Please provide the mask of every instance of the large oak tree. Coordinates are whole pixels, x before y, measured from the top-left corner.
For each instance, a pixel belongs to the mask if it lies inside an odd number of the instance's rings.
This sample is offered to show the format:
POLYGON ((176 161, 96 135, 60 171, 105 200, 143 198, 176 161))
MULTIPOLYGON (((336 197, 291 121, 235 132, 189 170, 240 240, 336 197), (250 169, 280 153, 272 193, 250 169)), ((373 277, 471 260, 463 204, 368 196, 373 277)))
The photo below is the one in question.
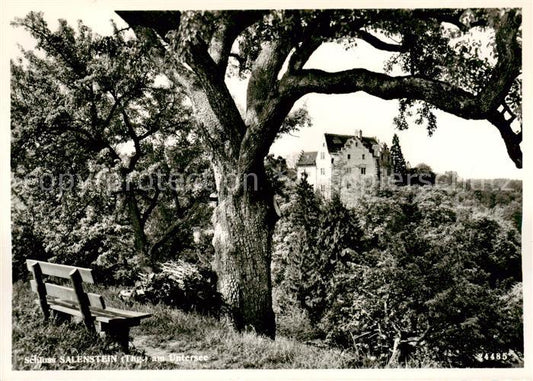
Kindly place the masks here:
POLYGON ((406 108, 415 106, 420 118, 427 120, 430 133, 436 124, 432 109, 436 108, 466 119, 488 120, 500 133, 509 155, 518 168, 522 166, 521 131, 515 132, 511 122, 520 115, 521 35, 521 11, 517 9, 485 9, 463 10, 414 9, 410 10, 340 10, 168 11, 119 11, 118 14, 141 33, 150 33, 159 37, 171 69, 168 76, 184 87, 192 103, 199 131, 210 154, 218 192, 218 205, 213 215, 216 262, 220 289, 230 307, 237 328, 253 327, 257 332, 275 337, 275 323, 272 308, 270 267, 272 234, 277 217, 271 187, 267 180, 263 162, 286 117, 298 99, 309 93, 342 94, 362 91, 383 99, 399 99, 401 107, 398 125, 404 124, 406 108), (354 48, 361 39, 378 50, 395 53, 388 66, 399 69, 402 75, 395 75, 358 68, 336 72, 306 68, 306 62, 323 43, 335 41, 354 48), (245 110, 239 110, 225 82, 225 75, 236 70, 248 80, 245 110), (482 34, 491 42, 486 46, 468 43, 477 34, 482 34))

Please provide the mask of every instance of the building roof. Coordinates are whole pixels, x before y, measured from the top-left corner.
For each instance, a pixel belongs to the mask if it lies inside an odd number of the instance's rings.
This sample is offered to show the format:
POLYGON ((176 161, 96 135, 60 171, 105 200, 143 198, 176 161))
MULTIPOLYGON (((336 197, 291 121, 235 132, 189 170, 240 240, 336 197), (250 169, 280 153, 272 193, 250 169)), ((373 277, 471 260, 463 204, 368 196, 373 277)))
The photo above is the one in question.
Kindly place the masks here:
POLYGON ((373 154, 375 154, 372 147, 374 146, 372 145, 378 144, 377 140, 375 138, 365 137, 363 136, 361 139, 364 146, 373 154))
MULTIPOLYGON (((349 139, 355 137, 351 135, 343 135, 324 133, 329 154, 336 153, 343 148, 346 143, 349 139)), ((364 136, 360 138, 363 144, 369 151, 373 153, 372 145, 378 144, 376 139, 372 137, 366 137, 364 136)))
POLYGON ((312 166, 316 165, 316 159, 318 152, 316 151, 312 151, 314 152, 302 152, 297 163, 296 162, 296 166, 312 166))
POLYGON ((347 135, 338 135, 336 134, 324 133, 328 151, 330 154, 338 152, 339 150, 343 148, 348 139, 352 138, 355 136, 347 135))

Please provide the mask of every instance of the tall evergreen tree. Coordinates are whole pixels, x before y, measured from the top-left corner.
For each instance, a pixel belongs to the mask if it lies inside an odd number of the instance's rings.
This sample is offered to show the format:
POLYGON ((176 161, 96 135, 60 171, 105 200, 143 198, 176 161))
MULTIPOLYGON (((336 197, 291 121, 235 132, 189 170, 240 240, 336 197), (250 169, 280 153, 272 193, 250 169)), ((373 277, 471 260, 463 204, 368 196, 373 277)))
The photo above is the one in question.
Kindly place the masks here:
POLYGON ((309 283, 316 270, 315 246, 318 234, 323 204, 304 176, 290 192, 290 201, 282 206, 282 217, 276 227, 274 238, 273 263, 273 284, 281 290, 277 299, 278 306, 282 310, 288 306, 296 306, 305 307, 305 297, 308 293, 309 283))
POLYGON ((390 149, 393 173, 396 185, 405 185, 406 183, 407 171, 406 164, 401 148, 397 134, 394 134, 392 142, 391 151, 390 149))
POLYGON ((316 240, 311 244, 312 256, 309 260, 311 268, 309 275, 305 280, 305 292, 302 307, 307 310, 312 323, 318 323, 330 306, 327 298, 330 291, 330 282, 337 266, 355 260, 362 247, 362 232, 355 216, 342 202, 338 194, 334 194, 332 198, 325 206, 321 214, 317 230, 316 240))

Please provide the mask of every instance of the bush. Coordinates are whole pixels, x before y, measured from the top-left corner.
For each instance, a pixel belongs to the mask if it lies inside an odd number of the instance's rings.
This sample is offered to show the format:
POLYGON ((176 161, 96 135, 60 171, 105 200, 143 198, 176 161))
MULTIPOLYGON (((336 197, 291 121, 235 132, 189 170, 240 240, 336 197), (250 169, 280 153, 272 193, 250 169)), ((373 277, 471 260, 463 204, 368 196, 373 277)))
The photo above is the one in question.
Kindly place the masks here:
POLYGON ((29 278, 29 272, 26 266, 26 259, 33 259, 46 261, 49 257, 46 252, 42 240, 36 234, 30 222, 26 221, 19 215, 13 213, 12 232, 12 272, 13 282, 20 280, 25 280, 29 278))
POLYGON ((140 281, 133 291, 134 298, 144 302, 148 301, 154 304, 161 303, 178 308, 185 311, 194 311, 206 314, 218 315, 222 305, 221 295, 216 290, 217 277, 215 273, 209 269, 201 267, 179 260, 177 261, 169 261, 162 264, 160 272, 148 274, 142 274, 140 281))

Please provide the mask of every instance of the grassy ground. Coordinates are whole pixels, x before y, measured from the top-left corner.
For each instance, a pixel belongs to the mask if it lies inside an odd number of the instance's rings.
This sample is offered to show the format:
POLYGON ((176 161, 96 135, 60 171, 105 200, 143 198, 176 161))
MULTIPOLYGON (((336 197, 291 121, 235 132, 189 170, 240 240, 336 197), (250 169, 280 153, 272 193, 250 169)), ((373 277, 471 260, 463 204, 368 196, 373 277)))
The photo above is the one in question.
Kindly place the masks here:
POLYGON ((281 368, 350 368, 356 363, 353 355, 340 351, 306 344, 298 340, 298 335, 305 335, 305 327, 301 326, 296 330, 289 329, 296 326, 298 317, 290 317, 278 322, 278 336, 275 341, 249 333, 237 333, 227 322, 208 317, 183 312, 164 306, 133 303, 127 304, 116 297, 118 289, 94 289, 102 295, 110 306, 153 313, 152 317, 143 321, 141 325, 132 329, 131 334, 130 352, 126 355, 115 344, 86 331, 83 325, 58 321, 44 322, 28 283, 17 282, 13 287, 13 369, 18 370, 57 369, 174 369, 281 368), (109 355, 108 362, 97 362, 100 355, 109 355), (194 360, 183 356, 198 356, 194 360), (48 364, 49 359, 56 361, 48 364))

